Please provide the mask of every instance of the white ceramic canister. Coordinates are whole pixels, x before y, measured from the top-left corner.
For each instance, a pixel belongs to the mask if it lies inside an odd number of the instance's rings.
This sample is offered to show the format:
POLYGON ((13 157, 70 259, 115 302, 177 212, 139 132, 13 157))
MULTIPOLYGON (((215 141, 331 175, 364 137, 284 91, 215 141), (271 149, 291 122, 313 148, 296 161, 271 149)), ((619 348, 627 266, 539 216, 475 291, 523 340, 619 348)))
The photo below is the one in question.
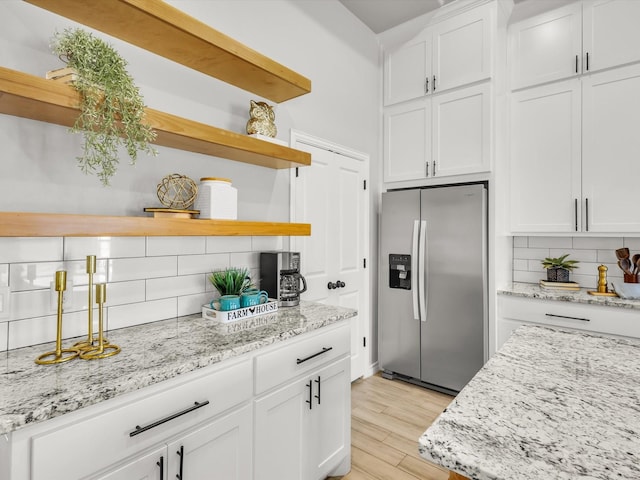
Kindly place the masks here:
POLYGON ((214 177, 205 177, 200 179, 200 183, 197 197, 194 208, 200 211, 199 218, 208 219, 226 219, 237 220, 237 189, 233 187, 230 179, 214 177))

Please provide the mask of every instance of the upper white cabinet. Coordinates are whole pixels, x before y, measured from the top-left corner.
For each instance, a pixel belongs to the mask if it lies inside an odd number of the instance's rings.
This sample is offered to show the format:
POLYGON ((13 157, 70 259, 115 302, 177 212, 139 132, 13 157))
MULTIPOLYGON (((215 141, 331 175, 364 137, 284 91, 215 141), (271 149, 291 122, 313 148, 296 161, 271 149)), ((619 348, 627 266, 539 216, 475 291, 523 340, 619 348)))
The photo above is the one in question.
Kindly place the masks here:
POLYGON ((640 44, 640 30, 637 26, 640 21, 640 2, 633 0, 589 0, 582 3, 577 2, 541 15, 530 18, 514 24, 509 28, 510 50, 511 88, 517 89, 562 79, 581 74, 593 72, 620 65, 640 61, 640 49, 632 46, 640 44))
POLYGON ((574 79, 570 79, 512 93, 511 106, 510 164, 511 168, 511 224, 513 233, 541 232, 554 233, 589 232, 596 233, 640 233, 640 217, 629 213, 629 206, 638 202, 634 187, 640 177, 640 163, 636 155, 640 150, 640 63, 574 79))
POLYGON ((492 74, 492 40, 494 32, 493 7, 490 3, 445 19, 423 30, 418 36, 394 50, 385 53, 384 70, 384 105, 391 105, 490 78, 492 74))

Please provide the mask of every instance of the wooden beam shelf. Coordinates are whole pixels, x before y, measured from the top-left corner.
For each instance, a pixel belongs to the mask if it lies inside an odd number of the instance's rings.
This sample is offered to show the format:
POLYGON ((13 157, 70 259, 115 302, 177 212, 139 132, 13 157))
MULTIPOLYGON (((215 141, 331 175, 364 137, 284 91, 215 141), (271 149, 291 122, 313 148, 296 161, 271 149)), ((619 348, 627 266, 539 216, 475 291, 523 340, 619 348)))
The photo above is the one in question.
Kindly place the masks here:
POLYGON ((276 102, 282 102, 311 92, 311 80, 276 62, 160 0, 103 0, 97 1, 75 0, 24 0, 30 3, 98 30, 181 64, 276 102))
MULTIPOLYGON (((311 165, 311 154, 284 146, 211 126, 152 109, 146 109, 145 118, 157 133, 156 144, 169 147, 228 159, 260 166, 277 169, 311 165)), ((72 126, 79 114, 80 96, 73 87, 63 84, 6 68, 0 66, 0 113, 8 114, 65 126, 72 126)), ((101 2, 86 2, 95 6, 101 2)))
POLYGON ((138 217, 40 213, 18 212, 0 212, 0 237, 87 237, 110 236, 308 236, 312 233, 310 224, 249 221, 138 217))

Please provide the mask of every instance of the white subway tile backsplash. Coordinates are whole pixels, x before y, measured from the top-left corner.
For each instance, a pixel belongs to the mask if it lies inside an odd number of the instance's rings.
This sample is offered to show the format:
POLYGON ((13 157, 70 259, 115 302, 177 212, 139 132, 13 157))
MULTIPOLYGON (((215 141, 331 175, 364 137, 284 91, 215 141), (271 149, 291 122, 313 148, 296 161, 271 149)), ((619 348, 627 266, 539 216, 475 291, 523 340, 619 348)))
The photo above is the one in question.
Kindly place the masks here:
POLYGON ((202 305, 207 304, 213 299, 213 295, 210 293, 200 293, 202 294, 190 295, 178 297, 178 316, 188 315, 197 313, 201 313, 202 309, 202 305))
POLYGON ((573 237, 573 249, 609 249, 614 250, 623 246, 623 239, 619 237, 573 237))
POLYGON ((210 254, 213 253, 240 252, 251 251, 252 247, 252 237, 246 236, 229 236, 231 237, 223 236, 206 237, 206 253, 210 254))
MULTIPOLYGON (((88 284, 89 278, 87 272, 87 265, 86 258, 82 260, 65 261, 65 267, 67 271, 67 278, 71 279, 75 286, 88 284)), ((100 259, 96 261, 96 272, 94 273, 93 280, 94 284, 99 283, 104 283, 107 281, 108 263, 108 259, 100 259)))
POLYGON ((210 273, 215 270, 227 268, 230 264, 229 254, 225 253, 218 254, 190 255, 178 256, 178 275, 184 275, 200 273, 210 273))
POLYGON ((540 279, 546 278, 545 274, 541 272, 516 271, 513 272, 513 282, 534 283, 538 283, 540 279))
MULTIPOLYGON (((110 306, 140 302, 145 302, 145 280, 134 280, 136 281, 116 282, 108 283, 106 289, 106 300, 105 305, 110 306)), ((88 285, 74 286, 74 306, 73 310, 87 310, 88 302, 88 285)), ((95 301, 95 285, 93 291, 93 308, 97 308, 95 301)))
POLYGON ((549 254, 551 257, 556 258, 566 254, 570 256, 566 258, 576 260, 580 262, 595 262, 597 259, 597 250, 593 249, 559 249, 551 248, 549 254))
MULTIPOLYGON (((56 315, 31 318, 9 322, 9 335, 8 348, 12 349, 49 342, 55 342, 56 338, 57 320, 56 315)), ((87 332, 87 316, 86 312, 63 313, 63 321, 62 336, 64 340, 62 347, 66 348, 74 342, 67 340, 72 338, 86 336, 87 332)), ((44 349, 42 353, 46 353, 44 349)))
POLYGON ((268 251, 279 251, 283 250, 283 238, 280 236, 275 237, 265 236, 256 236, 252 238, 252 246, 251 250, 255 252, 268 251))
POLYGON ((177 275, 177 257, 173 256, 167 256, 165 257, 153 257, 122 259, 112 259, 108 261, 108 282, 114 282, 173 276, 177 275))
POLYGON ((235 267, 251 269, 259 269, 259 252, 244 252, 242 253, 230 253, 230 266, 235 267))
POLYGON ((625 237, 624 239, 623 246, 629 248, 632 252, 630 253, 640 253, 640 238, 638 237, 633 238, 629 237, 625 237))
POLYGON ((543 237, 530 237, 528 241, 528 248, 559 248, 568 249, 572 248, 572 237, 543 237))
POLYGON ((8 286, 9 284, 9 264, 0 264, 0 286, 8 286))
POLYGON ((6 351, 8 348, 8 342, 9 332, 8 334, 9 326, 9 322, 3 322, 1 323, 0 324, 0 352, 2 351, 6 351))
POLYGON ((9 266, 9 285, 13 292, 42 289, 49 289, 51 281, 55 281, 55 272, 59 270, 68 270, 62 260, 57 262, 25 263, 14 263, 9 266))
POLYGON ((77 260, 86 259, 86 255, 96 255, 97 259, 136 257, 145 257, 145 237, 68 237, 64 239, 64 260, 77 260))
POLYGON ((196 236, 180 237, 176 236, 174 237, 147 237, 147 246, 146 255, 150 257, 154 256, 177 255, 204 254, 206 245, 205 237, 201 236, 196 236))
POLYGON ((202 274, 182 276, 151 279, 146 280, 146 300, 155 300, 163 298, 168 298, 201 293, 205 293, 205 281, 202 274))
POLYGON ((541 262, 542 259, 529 259, 531 260, 526 260, 527 264, 527 268, 524 270, 527 270, 533 272, 544 272, 546 271, 541 262))
POLYGON ((524 259, 541 260, 549 256, 549 249, 537 248, 514 248, 514 253, 513 255, 514 259, 524 259))
POLYGON ((51 309, 50 300, 51 296, 50 289, 45 290, 38 290, 17 292, 11 293, 11 311, 10 318, 13 320, 44 316, 54 313, 56 309, 51 309))
POLYGON ((0 237, 0 263, 44 262, 55 262, 63 260, 63 239, 60 237, 0 237))
POLYGON ((157 300, 118 306, 108 307, 108 318, 107 329, 115 329, 152 322, 158 320, 172 318, 177 316, 177 298, 170 298, 168 299, 157 300))
POLYGON ((602 263, 616 264, 617 258, 614 250, 605 249, 607 250, 596 250, 597 254, 596 256, 597 262, 602 263))
POLYGON ((513 237, 513 245, 514 247, 523 248, 528 248, 528 243, 529 237, 522 237, 518 236, 520 237, 513 237))

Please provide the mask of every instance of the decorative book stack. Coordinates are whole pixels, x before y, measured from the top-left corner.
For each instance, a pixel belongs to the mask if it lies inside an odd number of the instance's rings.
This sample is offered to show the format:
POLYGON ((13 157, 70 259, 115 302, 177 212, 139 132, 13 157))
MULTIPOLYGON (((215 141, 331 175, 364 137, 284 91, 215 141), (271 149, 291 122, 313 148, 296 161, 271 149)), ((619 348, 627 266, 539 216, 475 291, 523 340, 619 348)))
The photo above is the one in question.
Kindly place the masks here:
POLYGON ((545 280, 540 280, 539 284, 542 289, 549 290, 580 291, 580 285, 576 282, 553 282, 545 280))

